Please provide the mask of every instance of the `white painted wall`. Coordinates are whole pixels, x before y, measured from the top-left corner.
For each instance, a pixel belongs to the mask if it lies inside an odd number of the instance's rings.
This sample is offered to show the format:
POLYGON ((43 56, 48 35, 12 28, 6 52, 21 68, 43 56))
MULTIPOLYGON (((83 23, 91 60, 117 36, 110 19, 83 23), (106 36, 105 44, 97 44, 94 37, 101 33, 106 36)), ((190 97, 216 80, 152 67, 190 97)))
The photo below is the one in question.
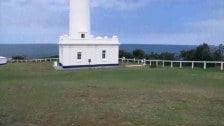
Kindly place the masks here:
POLYGON ((85 65, 89 65, 89 64, 88 60, 91 59, 91 65, 116 64, 118 64, 119 46, 120 45, 96 45, 92 44, 94 45, 87 45, 89 46, 83 45, 60 45, 61 55, 63 55, 64 56, 60 56, 60 63, 64 66, 76 66, 85 65), (80 52, 82 53, 82 59, 80 60, 77 59, 77 53, 80 52), (106 50, 106 59, 103 59, 102 56, 102 51, 105 50, 106 50))
POLYGON ((7 58, 5 57, 0 57, 0 66, 2 64, 6 64, 7 62, 7 58))

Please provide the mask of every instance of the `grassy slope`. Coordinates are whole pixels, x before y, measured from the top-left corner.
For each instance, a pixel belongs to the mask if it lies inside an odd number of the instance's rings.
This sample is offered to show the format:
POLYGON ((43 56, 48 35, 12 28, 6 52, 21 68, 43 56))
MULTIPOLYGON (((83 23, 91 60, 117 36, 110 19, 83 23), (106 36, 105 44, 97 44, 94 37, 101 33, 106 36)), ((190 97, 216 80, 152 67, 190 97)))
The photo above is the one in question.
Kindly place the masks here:
POLYGON ((196 69, 198 70, 184 69, 177 69, 161 68, 151 69, 149 68, 111 69, 59 71, 54 71, 49 63, 44 64, 11 64, 4 66, 0 66, 0 125, 19 126, 37 126, 42 125, 46 126, 77 125, 91 125, 95 126, 102 125, 160 125, 187 125, 191 126, 218 125, 224 125, 224 73, 219 71, 196 69))

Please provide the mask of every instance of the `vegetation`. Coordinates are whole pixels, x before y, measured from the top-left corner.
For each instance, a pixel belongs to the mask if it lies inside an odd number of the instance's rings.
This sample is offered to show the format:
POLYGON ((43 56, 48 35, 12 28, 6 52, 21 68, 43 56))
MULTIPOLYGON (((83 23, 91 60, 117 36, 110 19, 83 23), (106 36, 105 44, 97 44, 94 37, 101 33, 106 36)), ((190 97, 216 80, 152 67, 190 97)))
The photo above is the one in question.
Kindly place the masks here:
POLYGON ((223 45, 219 45, 219 47, 213 51, 211 49, 205 42, 204 44, 200 45, 195 49, 190 50, 186 51, 182 51, 180 55, 183 59, 184 60, 189 60, 194 61, 192 60, 203 61, 212 61, 214 60, 219 61, 223 60, 224 52, 223 54, 224 50, 224 46, 223 45))
POLYGON ((133 54, 127 51, 123 50, 119 50, 119 56, 120 58, 124 57, 129 59, 130 58, 134 58, 133 54))
POLYGON ((49 58, 59 58, 59 55, 53 55, 55 56, 46 57, 49 58))
POLYGON ((196 61, 220 61, 224 60, 224 45, 221 44, 217 47, 219 48, 211 48, 208 44, 204 43, 203 44, 198 46, 196 49, 186 50, 181 51, 181 53, 177 56, 175 56, 175 54, 167 52, 159 53, 161 54, 155 53, 146 54, 143 50, 139 49, 135 49, 132 53, 124 50, 120 50, 120 57, 131 58, 144 59, 142 58, 151 59, 168 60, 179 60, 196 61))
POLYGON ((135 49, 133 52, 133 56, 138 59, 142 59, 145 58, 145 52, 143 50, 139 49, 135 49))
POLYGON ((175 60, 178 58, 174 56, 176 55, 174 53, 164 52, 160 54, 154 53, 147 54, 145 58, 148 59, 155 59, 168 60, 175 60))
POLYGON ((179 69, 159 68, 155 69, 147 68, 136 68, 98 69, 83 70, 55 71, 50 63, 37 64, 32 63, 22 64, 8 64, 4 66, 0 66, 0 126, 79 126, 77 125, 85 126, 138 126, 147 125, 161 126, 178 125, 201 126, 209 125, 216 126, 224 125, 224 73, 216 70, 188 69, 179 69))
POLYGON ((25 60, 30 59, 26 56, 13 56, 12 59, 15 60, 25 60))
POLYGON ((119 55, 120 58, 124 57, 129 59, 131 58, 142 59, 146 58, 144 59, 153 59, 168 60, 175 60, 176 58, 174 54, 172 53, 167 52, 161 53, 160 54, 156 53, 145 54, 145 52, 144 51, 140 49, 137 49, 135 50, 131 53, 127 51, 123 50, 120 50, 119 55))
POLYGON ((214 60, 218 61, 219 60, 224 60, 224 45, 222 44, 220 44, 217 50, 214 51, 214 60))

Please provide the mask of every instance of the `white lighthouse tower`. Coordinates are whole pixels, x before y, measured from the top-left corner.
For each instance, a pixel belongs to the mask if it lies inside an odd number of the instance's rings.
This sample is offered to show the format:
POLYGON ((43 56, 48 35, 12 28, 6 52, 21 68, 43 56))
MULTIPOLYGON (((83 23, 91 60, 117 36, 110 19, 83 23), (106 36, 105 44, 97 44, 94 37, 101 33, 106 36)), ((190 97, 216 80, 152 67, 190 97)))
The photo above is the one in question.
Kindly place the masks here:
POLYGON ((90 36, 90 8, 89 10, 90 6, 89 0, 70 0, 70 29, 69 35, 74 38, 80 38, 80 34, 85 34, 85 38, 89 38, 90 36))
POLYGON ((70 0, 70 18, 69 35, 65 35, 60 37, 59 46, 59 62, 62 68, 70 68, 93 67, 101 67, 114 66, 118 66, 119 44, 118 39, 115 35, 111 38, 105 37, 93 37, 93 35, 91 35, 90 14, 90 1, 88 0, 70 0))

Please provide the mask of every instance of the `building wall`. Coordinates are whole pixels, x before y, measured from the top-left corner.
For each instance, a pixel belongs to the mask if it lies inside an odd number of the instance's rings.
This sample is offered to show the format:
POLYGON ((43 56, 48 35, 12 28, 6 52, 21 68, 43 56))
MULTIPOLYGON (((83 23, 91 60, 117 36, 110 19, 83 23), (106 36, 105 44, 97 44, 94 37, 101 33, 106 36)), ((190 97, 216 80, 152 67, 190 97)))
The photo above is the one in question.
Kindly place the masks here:
POLYGON ((59 60, 63 67, 64 66, 82 66, 89 65, 89 59, 91 59, 91 65, 105 65, 114 64, 118 64, 119 46, 120 45, 98 45, 94 44, 92 45, 60 45, 59 48, 59 60), (77 59, 77 53, 80 52, 82 53, 82 59, 80 60, 77 59), (102 59, 102 51, 105 50, 106 52, 106 58, 104 59, 102 59))
POLYGON ((0 57, 0 65, 8 63, 7 62, 7 58, 4 57, 0 57))

